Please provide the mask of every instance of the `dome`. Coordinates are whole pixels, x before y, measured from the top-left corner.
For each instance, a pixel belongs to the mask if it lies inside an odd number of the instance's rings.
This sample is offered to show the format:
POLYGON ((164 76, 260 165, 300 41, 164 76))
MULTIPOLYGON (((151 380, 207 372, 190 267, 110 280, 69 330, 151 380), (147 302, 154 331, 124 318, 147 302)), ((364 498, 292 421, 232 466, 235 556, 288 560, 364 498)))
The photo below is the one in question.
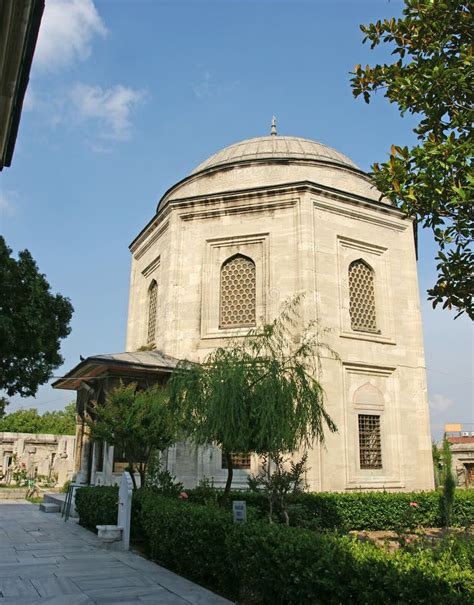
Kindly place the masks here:
POLYGON ((191 174, 196 174, 209 169, 237 163, 270 160, 291 160, 313 162, 326 162, 352 168, 358 169, 357 165, 346 156, 332 148, 318 142, 298 137, 271 135, 245 140, 224 148, 200 164, 191 174))

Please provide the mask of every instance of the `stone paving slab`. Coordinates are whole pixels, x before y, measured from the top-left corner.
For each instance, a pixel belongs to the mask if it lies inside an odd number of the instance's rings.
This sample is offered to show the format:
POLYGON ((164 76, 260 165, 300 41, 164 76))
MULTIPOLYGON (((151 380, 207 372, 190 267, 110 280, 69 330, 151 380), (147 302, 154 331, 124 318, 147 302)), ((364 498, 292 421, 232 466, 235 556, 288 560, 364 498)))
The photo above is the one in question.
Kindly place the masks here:
POLYGON ((131 552, 101 550, 96 535, 79 526, 76 520, 70 519, 66 524, 58 513, 42 514, 35 505, 9 500, 0 502, 0 605, 112 605, 116 603, 122 605, 156 604, 161 605, 229 605, 229 601, 131 552))

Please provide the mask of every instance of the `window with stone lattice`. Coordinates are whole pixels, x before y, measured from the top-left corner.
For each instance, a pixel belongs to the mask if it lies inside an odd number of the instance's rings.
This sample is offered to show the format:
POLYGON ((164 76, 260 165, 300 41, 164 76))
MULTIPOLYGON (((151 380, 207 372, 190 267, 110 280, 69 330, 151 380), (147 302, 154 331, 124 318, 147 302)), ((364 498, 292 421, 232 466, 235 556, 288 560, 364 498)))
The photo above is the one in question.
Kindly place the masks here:
POLYGON ((220 293, 219 328, 229 328, 252 327, 256 322, 256 270, 255 263, 249 258, 243 255, 237 254, 223 263, 220 274, 220 293))
POLYGON ((349 310, 351 321, 351 326, 353 330, 369 332, 377 332, 376 310, 375 297, 375 279, 373 270, 364 260, 360 259, 352 262, 349 266, 349 310))
POLYGON ((147 345, 154 345, 155 343, 156 322, 157 316, 157 301, 158 287, 157 283, 154 279, 149 287, 148 294, 148 315, 147 338, 147 345))

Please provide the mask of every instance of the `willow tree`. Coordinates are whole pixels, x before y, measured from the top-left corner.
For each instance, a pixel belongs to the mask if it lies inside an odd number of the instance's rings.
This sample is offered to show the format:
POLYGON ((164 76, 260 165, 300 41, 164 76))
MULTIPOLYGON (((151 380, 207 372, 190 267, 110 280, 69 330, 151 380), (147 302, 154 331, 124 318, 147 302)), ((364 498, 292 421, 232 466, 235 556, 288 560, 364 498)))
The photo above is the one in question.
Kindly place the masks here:
POLYGON ((337 356, 327 345, 322 343, 314 324, 310 324, 298 330, 299 320, 297 310, 299 299, 295 298, 286 304, 280 316, 270 323, 249 332, 247 336, 231 340, 227 346, 219 348, 209 354, 202 364, 180 363, 169 381, 171 404, 188 438, 196 445, 215 445, 220 447, 226 460, 228 474, 225 489, 226 497, 230 491, 233 477, 233 453, 254 453, 271 457, 297 450, 301 446, 311 447, 316 439, 324 442, 324 424, 333 432, 337 429, 324 407, 324 392, 319 380, 321 355, 323 351, 333 357, 337 356))
POLYGON ((168 392, 165 388, 157 386, 146 390, 137 390, 136 384, 130 384, 126 386, 121 385, 110 392, 104 402, 95 404, 91 417, 88 422, 91 430, 91 438, 95 441, 104 441, 120 450, 127 461, 134 486, 136 487, 134 472, 138 470, 141 480, 141 485, 145 485, 145 476, 148 463, 155 452, 164 450, 174 444, 177 439, 177 425, 176 418, 170 409, 168 392))

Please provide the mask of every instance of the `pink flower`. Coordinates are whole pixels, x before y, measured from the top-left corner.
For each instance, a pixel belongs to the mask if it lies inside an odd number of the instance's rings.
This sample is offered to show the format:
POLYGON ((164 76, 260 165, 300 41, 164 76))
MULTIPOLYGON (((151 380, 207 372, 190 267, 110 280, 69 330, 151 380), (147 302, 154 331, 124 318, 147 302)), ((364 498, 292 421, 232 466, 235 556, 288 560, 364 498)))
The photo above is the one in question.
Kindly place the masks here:
POLYGON ((184 491, 179 494, 179 498, 184 500, 188 499, 188 494, 184 491))
POLYGON ((413 507, 418 507, 418 504, 415 502, 410 502, 410 506, 413 507))

